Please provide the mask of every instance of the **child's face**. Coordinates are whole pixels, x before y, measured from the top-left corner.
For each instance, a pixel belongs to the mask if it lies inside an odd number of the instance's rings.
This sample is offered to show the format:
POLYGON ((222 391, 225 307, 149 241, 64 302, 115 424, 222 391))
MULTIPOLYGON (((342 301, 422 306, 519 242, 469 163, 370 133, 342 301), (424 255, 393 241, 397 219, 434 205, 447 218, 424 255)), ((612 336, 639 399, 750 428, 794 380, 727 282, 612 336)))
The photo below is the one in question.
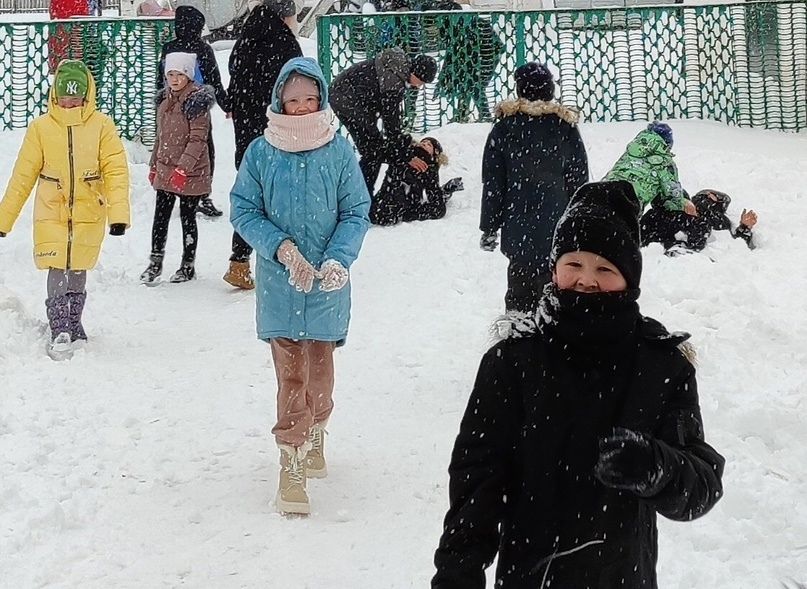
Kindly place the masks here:
POLYGON ((605 258, 593 253, 584 251, 564 253, 558 260, 552 276, 553 282, 562 290, 572 290, 585 293, 625 291, 627 287, 626 281, 619 269, 605 258))
POLYGON ((428 140, 422 140, 419 144, 421 148, 425 150, 428 154, 433 156, 435 150, 433 144, 428 140))
POLYGON ((73 96, 69 97, 63 97, 57 98, 57 103, 59 107, 66 109, 70 109, 79 107, 83 106, 85 101, 84 97, 76 97, 73 96))
POLYGON ((173 91, 180 91, 186 87, 190 83, 190 79, 184 74, 176 70, 172 70, 167 72, 166 76, 168 83, 169 88, 173 91))
POLYGON ((300 116, 310 114, 320 110, 320 99, 318 94, 307 94, 302 96, 294 97, 283 103, 283 110, 284 114, 292 116, 300 116))

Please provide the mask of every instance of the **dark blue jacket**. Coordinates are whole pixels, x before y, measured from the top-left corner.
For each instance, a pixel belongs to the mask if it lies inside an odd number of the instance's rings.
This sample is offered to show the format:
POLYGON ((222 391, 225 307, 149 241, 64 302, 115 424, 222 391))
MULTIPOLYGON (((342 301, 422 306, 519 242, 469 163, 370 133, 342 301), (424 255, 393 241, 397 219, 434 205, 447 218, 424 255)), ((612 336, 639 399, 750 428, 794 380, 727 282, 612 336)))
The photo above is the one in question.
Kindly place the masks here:
POLYGON ((483 232, 501 231, 501 249, 506 256, 521 263, 538 265, 541 272, 549 272, 549 257, 554 229, 572 194, 589 179, 587 156, 584 145, 576 125, 577 113, 556 103, 532 102, 519 99, 504 102, 497 107, 498 120, 494 125, 488 137, 484 152, 482 172, 483 188, 480 228, 483 232))

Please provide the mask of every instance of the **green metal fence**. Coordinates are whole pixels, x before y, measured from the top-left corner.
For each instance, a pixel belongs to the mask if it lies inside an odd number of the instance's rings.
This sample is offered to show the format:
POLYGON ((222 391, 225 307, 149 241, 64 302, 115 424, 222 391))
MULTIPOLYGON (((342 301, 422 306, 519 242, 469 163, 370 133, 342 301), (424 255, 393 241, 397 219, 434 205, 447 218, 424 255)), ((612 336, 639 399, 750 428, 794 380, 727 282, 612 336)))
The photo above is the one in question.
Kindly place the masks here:
POLYGON ((488 121, 490 105, 515 94, 513 70, 531 59, 547 63, 558 77, 558 97, 565 104, 578 107, 585 121, 614 121, 689 118, 712 119, 735 125, 793 130, 807 128, 807 2, 760 2, 698 6, 675 5, 659 7, 521 12, 437 12, 323 16, 318 21, 319 59, 327 78, 391 46, 401 46, 410 54, 425 52, 433 55, 441 66, 437 80, 423 91, 412 93, 404 105, 408 120, 413 130, 425 130, 456 121, 488 121))
POLYGON ((98 107, 114 119, 122 136, 129 139, 138 137, 149 147, 154 139, 155 106, 153 100, 158 72, 158 60, 162 45, 173 36, 173 19, 131 20, 82 19, 78 20, 25 23, 0 23, 0 130, 26 127, 31 119, 45 112, 54 68, 62 58, 84 59, 96 79, 98 107))

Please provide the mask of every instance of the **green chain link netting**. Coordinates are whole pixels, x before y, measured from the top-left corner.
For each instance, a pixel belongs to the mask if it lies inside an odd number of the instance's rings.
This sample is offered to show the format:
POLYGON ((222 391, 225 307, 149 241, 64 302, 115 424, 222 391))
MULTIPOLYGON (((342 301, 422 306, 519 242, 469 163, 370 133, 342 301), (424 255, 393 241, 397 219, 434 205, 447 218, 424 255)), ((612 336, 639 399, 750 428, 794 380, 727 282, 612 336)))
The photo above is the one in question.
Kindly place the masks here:
POLYGON ((567 105, 578 107, 585 121, 611 121, 692 118, 713 119, 736 125, 795 130, 807 127, 807 3, 800 1, 688 6, 522 12, 434 12, 324 16, 318 20, 319 59, 328 80, 354 63, 374 56, 388 47, 399 46, 412 55, 423 52, 433 55, 441 66, 438 78, 423 91, 410 93, 403 107, 411 129, 421 132, 450 122, 489 121, 491 105, 516 94, 512 74, 519 65, 534 60, 547 63, 558 77, 558 98, 567 105))
POLYGON ((154 142, 155 108, 153 100, 158 72, 158 60, 162 45, 173 36, 173 20, 123 20, 83 19, 79 21, 62 21, 31 23, 0 23, 0 129, 24 128, 33 118, 45 112, 53 72, 61 59, 83 59, 93 73, 97 87, 97 101, 100 109, 114 119, 122 136, 130 139, 138 137, 148 146, 154 142))

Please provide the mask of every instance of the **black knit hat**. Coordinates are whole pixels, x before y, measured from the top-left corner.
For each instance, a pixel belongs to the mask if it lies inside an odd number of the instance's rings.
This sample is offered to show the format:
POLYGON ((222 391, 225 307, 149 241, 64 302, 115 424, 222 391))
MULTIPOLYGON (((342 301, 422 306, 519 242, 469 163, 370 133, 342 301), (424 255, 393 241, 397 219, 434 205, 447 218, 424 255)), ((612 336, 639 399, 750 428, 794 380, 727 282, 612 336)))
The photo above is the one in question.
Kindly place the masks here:
POLYGON ((625 279, 629 289, 639 288, 642 268, 639 226, 640 205, 632 185, 625 181, 610 181, 584 184, 573 195, 565 212, 556 226, 550 264, 554 268, 561 255, 575 251, 586 251, 602 256, 617 267, 625 279))
POLYGON ((516 69, 515 76, 517 95, 529 101, 551 101, 554 97, 555 86, 552 74, 546 65, 540 64, 537 62, 530 62, 516 69))
POLYGON ((412 61, 410 73, 425 83, 432 83, 436 77, 438 67, 434 57, 422 54, 416 56, 412 61))

